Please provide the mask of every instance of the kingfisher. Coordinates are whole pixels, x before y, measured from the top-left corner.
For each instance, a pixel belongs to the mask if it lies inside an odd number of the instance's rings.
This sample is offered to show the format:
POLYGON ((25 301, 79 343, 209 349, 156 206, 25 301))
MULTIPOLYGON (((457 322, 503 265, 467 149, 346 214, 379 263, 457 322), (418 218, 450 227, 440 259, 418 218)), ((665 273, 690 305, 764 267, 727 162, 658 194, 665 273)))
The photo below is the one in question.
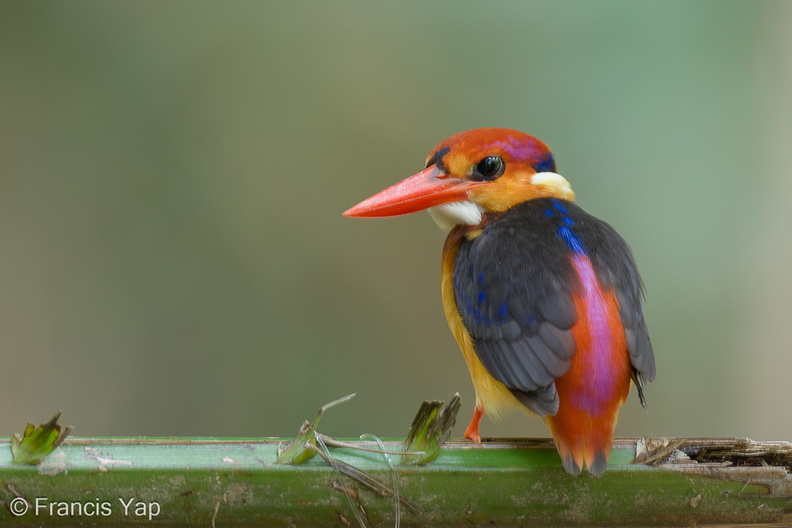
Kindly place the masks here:
POLYGON ((459 133, 438 144, 427 157, 424 170, 368 198, 343 213, 347 217, 389 217, 427 210, 440 227, 449 230, 442 252, 441 271, 442 304, 451 331, 465 359, 476 394, 475 410, 464 437, 480 444, 479 423, 484 413, 495 420, 518 408, 544 418, 550 430, 565 471, 576 476, 584 469, 594 476, 602 475, 606 469, 618 413, 633 384, 645 408, 644 384, 655 379, 655 360, 642 308, 643 287, 631 250, 623 238, 608 224, 579 208, 569 182, 557 172, 553 155, 547 144, 523 132, 502 128, 480 128, 459 133))

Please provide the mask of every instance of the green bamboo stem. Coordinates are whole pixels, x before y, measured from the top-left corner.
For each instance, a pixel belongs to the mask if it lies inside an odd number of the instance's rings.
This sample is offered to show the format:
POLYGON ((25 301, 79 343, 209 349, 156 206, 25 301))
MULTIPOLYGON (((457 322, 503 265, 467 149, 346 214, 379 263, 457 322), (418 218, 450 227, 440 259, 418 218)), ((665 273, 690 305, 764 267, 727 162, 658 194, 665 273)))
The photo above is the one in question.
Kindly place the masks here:
MULTIPOLYGON (((620 439, 615 442, 607 474, 600 478, 567 476, 550 441, 539 439, 493 440, 476 447, 467 441, 449 441, 436 461, 424 466, 395 465, 392 471, 381 454, 344 448, 330 448, 330 455, 392 486, 395 470, 399 494, 417 508, 399 507, 401 526, 543 526, 741 524, 789 525, 792 520, 792 445, 784 442, 764 443, 735 439, 689 439, 670 443, 662 465, 631 464, 636 455, 636 439, 620 439)), ((380 495, 333 468, 318 455, 302 465, 275 465, 278 439, 253 440, 196 438, 69 438, 38 466, 12 465, 9 442, 0 442, 0 498, 7 506, 0 509, 0 522, 34 526, 118 526, 129 525, 190 526, 359 526, 355 510, 367 526, 394 526, 397 508, 394 497, 380 495)), ((401 442, 384 442, 387 450, 401 450, 401 442)), ((352 442, 376 449, 375 442, 352 442)))

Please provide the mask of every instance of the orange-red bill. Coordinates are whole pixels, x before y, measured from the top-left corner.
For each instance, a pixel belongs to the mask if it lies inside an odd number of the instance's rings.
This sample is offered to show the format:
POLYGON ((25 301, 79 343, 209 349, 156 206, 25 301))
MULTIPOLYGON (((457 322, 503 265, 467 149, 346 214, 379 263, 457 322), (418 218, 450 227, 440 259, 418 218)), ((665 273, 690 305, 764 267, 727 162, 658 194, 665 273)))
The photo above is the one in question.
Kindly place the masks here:
POLYGON ((420 172, 368 198, 344 212, 343 216, 354 217, 383 217, 403 215, 424 210, 441 204, 466 200, 471 189, 481 185, 486 182, 477 182, 450 177, 433 165, 420 172))

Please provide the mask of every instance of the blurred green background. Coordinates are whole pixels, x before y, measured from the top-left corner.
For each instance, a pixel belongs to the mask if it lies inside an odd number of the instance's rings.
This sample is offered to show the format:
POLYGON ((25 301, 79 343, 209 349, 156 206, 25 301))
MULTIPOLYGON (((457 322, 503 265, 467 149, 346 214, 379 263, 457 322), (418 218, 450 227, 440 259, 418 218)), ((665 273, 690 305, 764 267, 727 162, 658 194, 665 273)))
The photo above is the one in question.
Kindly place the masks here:
MULTIPOLYGON (((77 435, 289 435, 323 403, 354 391, 359 397, 328 413, 321 428, 326 434, 403 436, 421 400, 463 395, 463 411, 455 432, 460 435, 472 411, 473 393, 464 363, 447 328, 439 302, 439 256, 444 236, 427 215, 366 221, 341 217, 347 207, 420 169, 430 148, 453 133, 481 126, 513 127, 539 136, 554 148, 560 171, 571 181, 583 208, 613 224, 632 245, 647 288, 646 312, 658 361, 658 378, 648 387, 649 413, 631 396, 617 428, 617 435, 744 436, 792 441, 789 383, 792 361, 789 328, 792 311, 792 48, 791 3, 722 1, 478 2, 3 2, 0 6, 0 351, 0 434, 20 432, 27 421, 43 422, 60 408, 77 435)), ((516 415, 499 424, 483 421, 482 435, 547 436, 542 420, 516 415)))

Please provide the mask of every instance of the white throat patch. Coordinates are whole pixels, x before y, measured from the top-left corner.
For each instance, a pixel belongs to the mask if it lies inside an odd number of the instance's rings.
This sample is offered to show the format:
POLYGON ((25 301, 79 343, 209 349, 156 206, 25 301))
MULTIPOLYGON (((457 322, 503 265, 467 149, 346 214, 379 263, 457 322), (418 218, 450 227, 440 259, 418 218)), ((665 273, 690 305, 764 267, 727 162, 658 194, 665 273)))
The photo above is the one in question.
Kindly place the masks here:
POLYGON ((441 229, 449 230, 456 225, 478 225, 481 221, 484 210, 478 205, 469 201, 460 201, 440 205, 429 208, 428 212, 441 229))

